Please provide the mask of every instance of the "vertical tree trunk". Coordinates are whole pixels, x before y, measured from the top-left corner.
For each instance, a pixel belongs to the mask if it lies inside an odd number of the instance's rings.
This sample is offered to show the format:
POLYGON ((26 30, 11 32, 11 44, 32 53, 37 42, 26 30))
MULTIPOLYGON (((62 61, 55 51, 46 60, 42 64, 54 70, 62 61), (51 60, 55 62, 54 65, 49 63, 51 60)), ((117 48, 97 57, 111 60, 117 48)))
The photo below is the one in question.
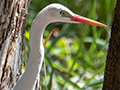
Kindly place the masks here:
POLYGON ((22 60, 22 56, 25 45, 24 40, 25 39, 23 35, 24 35, 26 24, 26 19, 25 21, 27 9, 27 0, 0 0, 0 90, 11 90, 11 89, 15 84, 21 73, 22 60))
POLYGON ((113 24, 111 30, 112 30, 111 33, 111 37, 110 39, 108 53, 106 63, 105 72, 104 79, 103 90, 120 90, 120 0, 117 0, 116 8, 115 11, 113 24))

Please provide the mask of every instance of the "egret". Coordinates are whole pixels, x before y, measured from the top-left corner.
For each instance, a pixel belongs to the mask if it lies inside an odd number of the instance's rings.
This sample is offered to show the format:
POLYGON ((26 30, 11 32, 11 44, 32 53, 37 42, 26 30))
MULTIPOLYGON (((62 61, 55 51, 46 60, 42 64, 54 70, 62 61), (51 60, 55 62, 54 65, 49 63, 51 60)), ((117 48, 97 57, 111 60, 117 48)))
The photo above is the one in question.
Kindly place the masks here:
POLYGON ((76 23, 84 23, 92 25, 94 25, 102 27, 106 27, 107 26, 99 22, 95 21, 92 20, 76 14, 74 13, 66 7, 60 4, 54 3, 52 4, 51 4, 47 6, 42 10, 39 13, 34 20, 31 26, 30 31, 30 39, 29 37, 30 50, 29 59, 26 67, 25 70, 21 76, 17 83, 13 89, 14 90, 33 90, 35 89, 36 81, 37 78, 40 72, 42 65, 44 57, 44 47, 42 42, 43 36, 44 31, 47 25, 54 22, 59 22, 76 23))

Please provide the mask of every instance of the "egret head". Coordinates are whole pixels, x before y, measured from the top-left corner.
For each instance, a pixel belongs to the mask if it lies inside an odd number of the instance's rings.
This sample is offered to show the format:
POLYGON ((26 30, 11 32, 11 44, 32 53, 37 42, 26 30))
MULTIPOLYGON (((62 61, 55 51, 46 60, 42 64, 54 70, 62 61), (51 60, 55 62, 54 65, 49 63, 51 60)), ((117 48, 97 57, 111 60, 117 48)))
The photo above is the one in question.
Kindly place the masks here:
POLYGON ((44 8, 41 12, 43 15, 44 13, 44 18, 45 18, 50 22, 48 23, 55 22, 60 22, 75 23, 84 23, 88 24, 93 25, 104 27, 105 27, 107 26, 103 24, 90 19, 84 17, 76 14, 74 13, 66 7, 60 4, 53 3, 55 4, 51 4, 44 8))

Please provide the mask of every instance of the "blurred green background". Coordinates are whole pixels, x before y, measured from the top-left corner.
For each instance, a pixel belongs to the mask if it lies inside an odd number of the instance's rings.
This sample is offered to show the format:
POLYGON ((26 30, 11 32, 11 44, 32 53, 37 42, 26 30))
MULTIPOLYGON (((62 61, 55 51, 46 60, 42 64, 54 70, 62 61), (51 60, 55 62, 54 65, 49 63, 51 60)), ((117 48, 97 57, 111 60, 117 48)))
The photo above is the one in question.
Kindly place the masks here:
MULTIPOLYGON (((48 90, 98 90, 102 88, 103 83, 103 79, 105 64, 108 47, 108 44, 110 36, 110 31, 112 23, 116 1, 117 0, 32 0, 29 6, 29 10, 27 22, 28 24, 28 30, 26 33, 26 46, 27 58, 29 54, 29 30, 33 20, 35 17, 39 12, 41 10, 46 6, 52 3, 59 3, 65 5, 75 13, 86 17, 91 19, 96 20, 105 24, 109 27, 105 28, 93 26, 92 26, 85 24, 79 24, 59 23, 53 23, 47 26, 47 27, 44 33, 44 38, 43 43, 53 28, 58 28, 58 32, 57 33, 60 34, 56 36, 56 32, 52 35, 45 48, 45 58, 47 74, 47 84, 48 90)), ((45 90, 45 83, 44 70, 42 67, 41 76, 41 86, 42 90, 45 90)), ((24 63, 24 58, 23 61, 24 63)))

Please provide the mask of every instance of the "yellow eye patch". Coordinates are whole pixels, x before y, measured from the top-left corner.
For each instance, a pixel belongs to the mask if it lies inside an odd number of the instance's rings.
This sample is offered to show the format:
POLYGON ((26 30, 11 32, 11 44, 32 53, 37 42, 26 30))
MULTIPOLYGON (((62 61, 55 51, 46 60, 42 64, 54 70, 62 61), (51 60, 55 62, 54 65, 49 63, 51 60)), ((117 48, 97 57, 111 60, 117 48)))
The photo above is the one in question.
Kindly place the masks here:
POLYGON ((65 17, 67 17, 71 16, 68 12, 64 11, 60 11, 60 14, 65 17))

